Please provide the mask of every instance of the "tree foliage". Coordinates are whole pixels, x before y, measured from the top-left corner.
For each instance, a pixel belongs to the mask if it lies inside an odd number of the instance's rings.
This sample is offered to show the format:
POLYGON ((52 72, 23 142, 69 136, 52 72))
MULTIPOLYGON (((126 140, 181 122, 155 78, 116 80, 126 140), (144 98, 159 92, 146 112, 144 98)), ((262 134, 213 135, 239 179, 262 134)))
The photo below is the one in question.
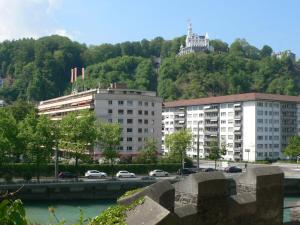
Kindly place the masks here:
POLYGON ((287 156, 291 157, 291 158, 295 159, 295 158, 300 156, 300 137, 298 136, 293 136, 289 138, 288 145, 284 150, 284 154, 287 156))

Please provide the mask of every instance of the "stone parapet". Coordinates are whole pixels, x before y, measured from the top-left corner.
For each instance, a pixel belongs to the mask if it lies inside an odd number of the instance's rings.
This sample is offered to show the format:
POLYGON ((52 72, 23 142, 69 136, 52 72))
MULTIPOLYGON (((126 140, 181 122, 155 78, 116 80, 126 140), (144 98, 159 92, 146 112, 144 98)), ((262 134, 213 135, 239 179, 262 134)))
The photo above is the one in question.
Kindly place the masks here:
POLYGON ((140 197, 145 196, 145 202, 135 207, 134 213, 131 211, 127 212, 127 220, 128 225, 145 224, 152 225, 157 224, 206 225, 283 225, 283 191, 284 179, 283 172, 277 167, 259 167, 255 168, 249 168, 246 173, 235 179, 227 180, 222 172, 213 172, 193 174, 178 182, 172 185, 167 181, 159 182, 143 189, 143 191, 128 197, 119 204, 126 204, 131 202, 140 197), (139 223, 138 218, 142 218, 143 223, 139 223))

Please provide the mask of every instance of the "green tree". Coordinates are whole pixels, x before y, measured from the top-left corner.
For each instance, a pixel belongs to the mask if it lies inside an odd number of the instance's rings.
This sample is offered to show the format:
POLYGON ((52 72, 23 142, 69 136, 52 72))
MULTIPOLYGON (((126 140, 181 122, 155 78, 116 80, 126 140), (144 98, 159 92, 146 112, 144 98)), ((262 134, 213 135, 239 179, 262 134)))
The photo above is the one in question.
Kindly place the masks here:
POLYGON ((174 133, 168 134, 165 138, 165 146, 168 148, 169 152, 169 157, 173 158, 181 162, 182 164, 182 168, 184 168, 184 159, 186 156, 186 151, 189 146, 190 146, 192 138, 192 135, 190 131, 185 129, 180 129, 182 130, 175 131, 174 133))
POLYGON ((5 109, 0 109, 0 163, 3 162, 9 162, 13 158, 14 161, 18 161, 21 154, 22 149, 19 148, 20 139, 18 137, 18 132, 19 132, 17 123, 13 116, 11 114, 9 110, 5 109))
POLYGON ((223 157, 226 153, 226 149, 225 145, 222 145, 221 148, 219 146, 217 140, 212 140, 214 141, 211 141, 209 146, 210 146, 208 158, 215 161, 215 170, 217 166, 217 162, 218 160, 223 158, 222 155, 223 157))
POLYGON ((148 138, 146 142, 144 148, 140 151, 136 160, 139 163, 157 163, 158 158, 157 153, 158 155, 157 150, 156 143, 155 139, 151 138, 148 138))
POLYGON ((109 161, 112 168, 112 178, 114 173, 113 168, 114 163, 115 159, 119 157, 117 150, 118 147, 120 143, 121 131, 119 124, 115 123, 106 123, 101 121, 97 121, 96 124, 96 135, 97 133, 96 140, 97 144, 99 145, 102 150, 102 153, 105 158, 109 161))
POLYGON ((261 50, 260 53, 260 54, 262 58, 266 57, 270 57, 272 54, 273 50, 270 46, 266 45, 264 45, 261 50))
POLYGON ((290 157, 290 158, 294 159, 300 156, 300 137, 298 136, 292 136, 289 138, 288 145, 284 150, 284 153, 285 155, 290 157))
POLYGON ((38 116, 34 113, 32 113, 27 115, 25 119, 20 124, 20 130, 19 137, 25 142, 26 152, 24 156, 27 161, 34 162, 36 167, 37 178, 39 182, 40 174, 40 166, 48 162, 49 162, 51 154, 55 145, 55 139, 53 133, 53 123, 50 119, 45 116, 36 117, 38 116))
POLYGON ((96 132, 94 124, 95 122, 95 115, 88 111, 83 111, 79 113, 73 112, 68 114, 61 120, 60 124, 60 128, 61 134, 59 144, 60 149, 63 149, 69 152, 69 154, 75 158, 75 165, 78 170, 78 159, 82 158, 88 154, 92 150, 96 137, 96 132))

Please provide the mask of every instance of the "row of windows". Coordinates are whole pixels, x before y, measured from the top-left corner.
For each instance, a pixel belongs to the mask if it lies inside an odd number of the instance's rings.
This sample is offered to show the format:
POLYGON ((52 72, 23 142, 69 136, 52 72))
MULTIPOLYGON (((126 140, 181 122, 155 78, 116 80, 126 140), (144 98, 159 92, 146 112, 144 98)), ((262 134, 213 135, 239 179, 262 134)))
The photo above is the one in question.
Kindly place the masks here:
MULTIPOLYGON (((127 137, 126 140, 128 142, 133 142, 135 138, 133 137, 127 137)), ((148 138, 138 137, 137 140, 138 142, 142 142, 143 140, 146 141, 147 139, 148 138)), ((120 139, 121 142, 124 142, 124 138, 122 136, 120 139)))
POLYGON ((260 124, 264 123, 269 124, 267 123, 272 124, 279 124, 279 120, 275 119, 264 119, 266 120, 262 119, 257 119, 257 123, 260 124))
MULTIPOLYGON (((118 111, 117 111, 119 115, 123 115, 125 114, 125 110, 127 113, 127 115, 133 115, 133 110, 128 110, 118 109, 118 111)), ((149 115, 149 111, 145 110, 144 111, 142 110, 138 110, 138 115, 149 115)), ((113 109, 108 109, 108 114, 113 114, 113 109)), ((155 114, 155 112, 153 111, 151 111, 151 115, 154 116, 155 114)))
POLYGON ((266 148, 264 149, 271 148, 279 148, 279 144, 257 144, 257 148, 260 149, 266 148))
POLYGON ((257 113, 257 115, 261 115, 261 116, 263 115, 268 116, 266 115, 273 116, 271 115, 278 116, 279 115, 279 111, 266 111, 258 110, 257 113))
POLYGON ((264 136, 260 135, 256 137, 258 138, 256 139, 261 140, 279 140, 279 136, 264 136))
POLYGON ((261 107, 265 106, 266 107, 270 107, 279 108, 279 103, 275 103, 261 102, 257 102, 257 106, 261 107))
MULTIPOLYGON (((132 100, 122 101, 124 100, 118 100, 117 103, 118 101, 118 105, 125 105, 125 101, 127 105, 128 106, 132 106, 134 105, 132 100)), ((142 101, 138 101, 138 106, 144 106, 142 105, 147 106, 149 106, 150 103, 149 102, 145 102, 143 103, 142 101)), ((108 100, 108 105, 113 105, 113 100, 108 100)), ((151 106, 154 107, 155 105, 155 103, 153 102, 151 102, 151 106)))
MULTIPOLYGON (((152 133, 154 133, 154 128, 149 128, 151 129, 147 128, 142 129, 144 128, 138 128, 138 133, 142 133, 144 130, 144 133, 148 133, 150 129, 151 134, 152 133)), ((128 133, 132 133, 134 129, 132 128, 126 128, 126 132, 128 133)), ((123 132, 123 128, 120 128, 122 132, 123 132)))
MULTIPOLYGON (((138 121, 138 124, 149 124, 149 120, 147 119, 143 119, 145 120, 141 119, 136 120, 138 121)), ((134 123, 134 119, 127 119, 125 120, 127 124, 132 124, 134 123)), ((120 124, 124 124, 124 119, 120 118, 118 120, 119 125, 120 124)), ((153 125, 155 121, 154 120, 150 120, 150 124, 153 125)), ((107 120, 110 122, 112 122, 112 119, 107 120)))
POLYGON ((272 131, 275 132, 279 132, 279 128, 277 127, 275 128, 271 127, 267 128, 269 127, 262 128, 264 127, 257 127, 257 132, 269 132, 267 131, 272 132, 272 131))
POLYGON ((274 156, 275 157, 279 157, 279 152, 257 152, 257 156, 260 157, 269 157, 267 156, 271 157, 274 156))

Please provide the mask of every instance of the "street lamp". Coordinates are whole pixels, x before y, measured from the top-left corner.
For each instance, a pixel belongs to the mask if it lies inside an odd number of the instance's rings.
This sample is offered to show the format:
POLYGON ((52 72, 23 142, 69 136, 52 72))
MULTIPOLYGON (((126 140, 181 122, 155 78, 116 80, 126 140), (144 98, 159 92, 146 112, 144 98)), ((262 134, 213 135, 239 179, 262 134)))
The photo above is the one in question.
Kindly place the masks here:
POLYGON ((200 120, 199 120, 197 124, 197 168, 199 171, 200 167, 200 161, 199 156, 200 158, 199 151, 199 134, 200 120))

